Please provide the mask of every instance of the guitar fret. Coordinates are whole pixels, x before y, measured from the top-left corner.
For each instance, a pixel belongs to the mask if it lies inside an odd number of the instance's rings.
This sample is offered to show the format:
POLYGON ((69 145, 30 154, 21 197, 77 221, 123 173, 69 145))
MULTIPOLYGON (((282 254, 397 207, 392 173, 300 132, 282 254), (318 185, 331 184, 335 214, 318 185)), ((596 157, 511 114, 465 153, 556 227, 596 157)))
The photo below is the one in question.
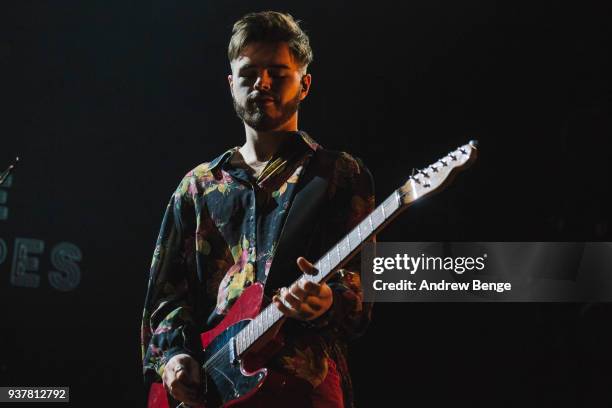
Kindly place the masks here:
POLYGON ((332 271, 334 267, 337 263, 334 259, 335 255, 336 257, 336 252, 334 251, 335 247, 331 249, 330 256, 330 268, 332 271))
POLYGON ((383 207, 382 206, 373 211, 372 216, 373 214, 374 220, 376 224, 376 229, 384 220, 384 216, 382 220, 380 218, 382 214, 381 213, 383 207))
POLYGON ((394 199, 393 195, 390 195, 384 202, 383 209, 382 207, 384 217, 385 219, 388 217, 387 212, 390 213, 394 210, 393 207, 394 202, 393 197, 394 199))
POLYGON ((260 335, 264 333, 265 331, 265 325, 264 316, 262 315, 258 315, 256 321, 257 319, 258 329, 258 335, 260 335))
POLYGON ((397 197, 397 190, 395 190, 389 197, 387 200, 389 201, 389 208, 391 208, 391 212, 395 212, 399 207, 399 203, 397 197))
POLYGON ((273 326, 274 322, 274 318, 272 306, 266 307, 268 319, 268 329, 269 329, 273 326))
POLYGON ((376 217, 377 227, 383 222, 385 218, 384 215, 384 206, 380 206, 378 210, 375 215, 376 217))
POLYGON ((242 349, 240 332, 236 334, 235 338, 236 350, 238 355, 240 354, 242 349))
POLYGON ((356 231, 354 228, 347 236, 347 238, 349 246, 349 253, 358 248, 360 243, 357 236, 356 231))
POLYGON ((346 250, 346 244, 345 239, 343 239, 338 243, 340 256, 341 259, 345 258, 348 254, 348 253, 346 250))
POLYGON ((318 283, 321 279, 322 278, 321 273, 322 275, 321 268, 322 266, 320 261, 319 261, 313 265, 316 267, 317 273, 316 275, 306 275, 306 277, 310 277, 313 282, 318 283))
POLYGON ((259 326, 256 318, 252 320, 250 324, 253 326, 253 341, 254 341, 258 338, 259 334, 258 332, 259 330, 259 326))
POLYGON ((245 349, 249 347, 250 344, 248 330, 248 325, 243 329, 244 337, 245 349))
POLYGON ((264 314, 263 319, 265 328, 264 332, 265 331, 270 328, 270 323, 269 308, 265 308, 267 309, 264 309, 264 314))

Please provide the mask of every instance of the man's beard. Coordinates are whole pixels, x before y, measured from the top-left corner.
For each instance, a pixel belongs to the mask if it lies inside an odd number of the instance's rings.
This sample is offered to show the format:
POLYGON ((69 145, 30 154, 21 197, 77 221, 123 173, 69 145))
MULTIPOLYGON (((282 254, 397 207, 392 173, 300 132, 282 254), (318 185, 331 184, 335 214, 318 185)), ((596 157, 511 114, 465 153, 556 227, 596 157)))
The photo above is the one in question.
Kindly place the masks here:
POLYGON ((240 105, 233 97, 233 103, 235 111, 239 118, 252 128, 258 131, 267 131, 275 129, 287 122, 298 110, 300 102, 300 92, 298 92, 295 97, 284 105, 279 108, 275 98, 274 103, 281 112, 281 115, 275 118, 270 117, 265 111, 264 107, 260 105, 252 98, 247 98, 245 105, 240 105))

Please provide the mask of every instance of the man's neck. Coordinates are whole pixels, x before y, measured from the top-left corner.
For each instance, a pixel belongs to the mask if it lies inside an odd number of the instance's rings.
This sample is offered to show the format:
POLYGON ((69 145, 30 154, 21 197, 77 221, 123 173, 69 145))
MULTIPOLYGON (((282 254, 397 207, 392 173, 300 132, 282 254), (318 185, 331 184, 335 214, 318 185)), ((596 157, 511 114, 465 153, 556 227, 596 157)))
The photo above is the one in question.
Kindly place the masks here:
POLYGON ((257 165, 269 161, 278 150, 287 137, 297 131, 297 122, 294 126, 284 126, 283 128, 270 131, 258 131, 245 124, 245 134, 246 138, 245 143, 239 150, 244 159, 247 165, 257 165))

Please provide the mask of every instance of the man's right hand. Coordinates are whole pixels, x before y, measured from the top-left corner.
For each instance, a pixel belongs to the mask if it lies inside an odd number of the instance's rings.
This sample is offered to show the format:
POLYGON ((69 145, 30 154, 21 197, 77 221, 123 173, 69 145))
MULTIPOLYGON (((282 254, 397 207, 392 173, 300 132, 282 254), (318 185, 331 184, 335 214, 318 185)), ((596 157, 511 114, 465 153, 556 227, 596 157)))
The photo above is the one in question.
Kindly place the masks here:
POLYGON ((201 377, 199 363, 193 358, 186 354, 179 354, 172 357, 166 364, 162 378, 166 390, 177 400, 190 405, 198 406, 202 406, 201 396, 199 392, 201 377))

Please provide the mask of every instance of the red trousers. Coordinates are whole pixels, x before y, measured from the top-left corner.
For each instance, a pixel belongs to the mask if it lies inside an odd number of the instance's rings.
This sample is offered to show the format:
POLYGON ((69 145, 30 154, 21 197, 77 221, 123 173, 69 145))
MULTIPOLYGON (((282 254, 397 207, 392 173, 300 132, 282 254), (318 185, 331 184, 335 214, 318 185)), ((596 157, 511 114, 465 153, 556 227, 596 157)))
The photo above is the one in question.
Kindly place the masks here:
POLYGON ((340 380, 334 360, 328 359, 328 372, 326 377, 322 383, 316 388, 308 387, 290 386, 275 388, 264 388, 248 401, 238 406, 241 408, 270 408, 277 407, 300 408, 344 408, 343 395, 340 380))

